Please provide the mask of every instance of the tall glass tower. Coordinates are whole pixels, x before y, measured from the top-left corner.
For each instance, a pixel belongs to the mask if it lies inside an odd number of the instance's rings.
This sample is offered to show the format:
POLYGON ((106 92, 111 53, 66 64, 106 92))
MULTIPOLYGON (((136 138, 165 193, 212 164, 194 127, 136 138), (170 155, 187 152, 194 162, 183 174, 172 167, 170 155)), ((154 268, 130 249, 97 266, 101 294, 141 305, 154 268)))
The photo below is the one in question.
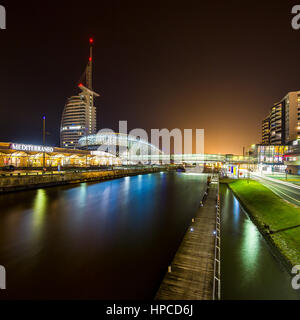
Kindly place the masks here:
POLYGON ((96 115, 96 108, 94 105, 94 97, 100 96, 92 90, 92 65, 93 61, 92 52, 93 40, 91 37, 90 42, 90 57, 84 74, 85 86, 81 82, 78 87, 80 91, 78 95, 72 96, 68 99, 63 111, 61 122, 60 135, 61 147, 74 149, 78 147, 78 143, 79 139, 97 132, 96 115))

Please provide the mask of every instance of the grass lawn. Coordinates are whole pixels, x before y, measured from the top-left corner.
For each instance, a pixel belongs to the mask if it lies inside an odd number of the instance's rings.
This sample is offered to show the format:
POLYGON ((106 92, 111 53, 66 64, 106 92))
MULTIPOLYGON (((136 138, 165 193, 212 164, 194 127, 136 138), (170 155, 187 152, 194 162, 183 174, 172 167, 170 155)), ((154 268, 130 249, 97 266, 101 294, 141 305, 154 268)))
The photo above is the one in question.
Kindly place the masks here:
MULTIPOLYGON (((272 231, 275 231, 300 225, 300 208, 286 202, 266 187, 256 181, 250 180, 248 184, 246 180, 239 179, 234 181, 228 182, 230 187, 239 198, 244 206, 250 214, 252 214, 261 226, 268 225, 272 231)), ((300 263, 300 227, 272 234, 271 236, 275 243, 287 258, 293 263, 300 263)))
POLYGON ((220 181, 220 183, 224 183, 229 184, 236 181, 236 179, 226 178, 221 178, 220 181))
POLYGON ((299 265, 300 263, 300 229, 298 228, 294 228, 296 229, 292 229, 285 231, 279 232, 271 235, 272 238, 274 242, 280 250, 288 259, 291 263, 293 265, 299 265))

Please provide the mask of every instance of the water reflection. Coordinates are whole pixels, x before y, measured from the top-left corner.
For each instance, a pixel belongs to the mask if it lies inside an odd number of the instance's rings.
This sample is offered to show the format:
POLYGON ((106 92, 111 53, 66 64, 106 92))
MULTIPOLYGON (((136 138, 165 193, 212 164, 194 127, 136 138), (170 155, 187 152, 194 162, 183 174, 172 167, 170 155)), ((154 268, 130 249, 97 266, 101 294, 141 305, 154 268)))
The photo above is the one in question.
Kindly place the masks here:
POLYGON ((256 267, 258 266, 259 262, 260 238, 260 234, 255 225, 249 219, 244 222, 244 229, 242 235, 242 246, 241 250, 243 266, 244 269, 247 273, 247 277, 251 277, 253 280, 256 273, 256 267))
POLYGON ((291 284, 291 279, 289 274, 273 254, 269 246, 260 234, 258 230, 241 207, 238 201, 226 186, 221 185, 220 189, 221 195, 221 281, 222 299, 300 299, 300 293, 292 289, 291 284))
MULTIPOLYGON (((234 219, 235 224, 237 225, 239 221, 240 211, 240 207, 239 202, 235 197, 234 200, 234 207, 233 211, 234 219)), ((227 197, 229 197, 229 192, 228 190, 227 197)))
POLYGON ((51 298, 124 299, 149 299, 153 298, 168 266, 173 257, 205 191, 206 176, 193 176, 172 173, 144 175, 88 184, 84 183, 76 186, 67 186, 17 193, 0 197, 0 263, 9 267, 10 285, 4 294, 9 298, 51 298))
POLYGON ((36 194, 36 196, 34 200, 33 209, 33 224, 32 222, 33 229, 40 229, 44 220, 45 220, 45 215, 47 208, 47 204, 48 204, 46 191, 43 189, 39 189, 36 194))

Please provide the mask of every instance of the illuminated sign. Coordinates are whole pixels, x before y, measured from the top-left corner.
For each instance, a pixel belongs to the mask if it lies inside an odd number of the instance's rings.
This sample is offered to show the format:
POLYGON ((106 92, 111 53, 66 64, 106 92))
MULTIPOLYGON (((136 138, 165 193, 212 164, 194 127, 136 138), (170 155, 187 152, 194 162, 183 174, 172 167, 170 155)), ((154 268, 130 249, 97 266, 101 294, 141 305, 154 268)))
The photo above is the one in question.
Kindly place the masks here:
POLYGON ((75 124, 74 126, 70 126, 62 127, 61 131, 72 130, 77 130, 84 129, 84 127, 79 125, 76 126, 75 124))
POLYGON ((54 149, 53 147, 41 146, 34 145, 20 144, 11 144, 10 148, 14 150, 23 151, 43 152, 48 152, 50 153, 54 151, 54 149))
POLYGON ((114 155, 107 152, 96 150, 98 151, 93 151, 89 152, 91 153, 91 155, 99 156, 110 157, 114 157, 114 155))

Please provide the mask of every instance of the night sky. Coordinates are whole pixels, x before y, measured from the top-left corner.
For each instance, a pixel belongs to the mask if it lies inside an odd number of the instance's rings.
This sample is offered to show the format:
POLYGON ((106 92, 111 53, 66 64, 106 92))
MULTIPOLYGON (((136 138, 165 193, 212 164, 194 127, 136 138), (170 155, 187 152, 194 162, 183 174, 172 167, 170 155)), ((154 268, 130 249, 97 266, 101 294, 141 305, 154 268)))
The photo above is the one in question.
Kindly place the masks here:
POLYGON ((52 134, 47 137, 47 145, 58 145, 61 113, 67 97, 77 93, 76 87, 87 62, 89 53, 88 40, 91 35, 95 39, 94 62, 94 90, 102 95, 96 102, 98 109, 98 127, 117 129, 119 120, 128 120, 129 128, 182 128, 205 128, 205 153, 230 153, 241 154, 244 146, 260 142, 261 122, 274 102, 278 101, 289 91, 300 90, 300 32, 291 28, 291 7, 298 2, 285 0, 269 1, 208 1, 125 0, 71 1, 0 1, 7 9, 7 30, 0 30, 0 141, 7 141, 40 144, 42 140, 42 115, 47 116, 47 130, 52 134))

